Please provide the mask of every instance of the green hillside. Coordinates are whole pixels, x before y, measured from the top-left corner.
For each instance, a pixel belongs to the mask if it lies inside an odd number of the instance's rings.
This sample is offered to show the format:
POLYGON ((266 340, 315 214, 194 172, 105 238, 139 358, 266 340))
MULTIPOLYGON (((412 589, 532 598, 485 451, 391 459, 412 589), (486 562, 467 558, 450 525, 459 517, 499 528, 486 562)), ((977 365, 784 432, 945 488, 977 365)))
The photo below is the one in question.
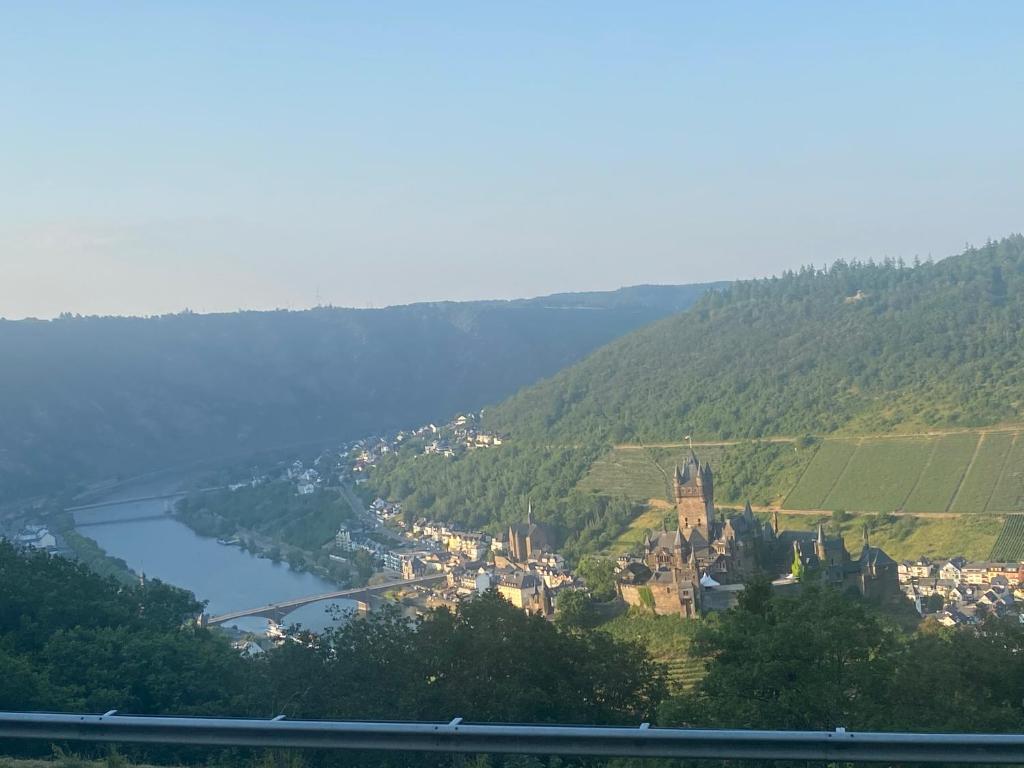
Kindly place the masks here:
MULTIPOLYGON (((515 449, 443 463, 395 460, 372 475, 367 490, 402 499, 409 514, 441 516, 470 523, 521 516, 526 494, 533 498, 536 517, 559 525, 573 553, 612 549, 638 533, 629 504, 668 497, 667 473, 683 453, 682 438, 722 443, 697 449, 716 470, 716 500, 723 504, 751 503, 794 510, 842 510, 862 512, 1005 513, 1024 511, 1024 448, 1013 427, 981 432, 982 427, 1021 423, 1024 386, 1024 237, 1017 236, 935 263, 838 263, 825 270, 806 269, 777 278, 739 283, 705 295, 693 308, 610 343, 581 362, 487 410, 487 425, 510 434, 515 449), (516 483, 493 480, 513 476, 516 483)), ((924 525, 909 546, 923 546, 930 530, 946 542, 952 525, 924 525)), ((990 547, 1002 518, 994 517, 982 526, 976 548, 990 547)))
POLYGON ((324 307, 302 312, 247 312, 201 315, 189 312, 156 317, 61 317, 51 321, 0 321, 0 502, 76 483, 173 467, 203 459, 249 454, 279 446, 350 439, 435 421, 494 402, 573 363, 610 340, 691 305, 703 293, 719 284, 678 286, 638 286, 617 291, 559 295, 526 300, 422 304, 370 310, 324 307))
POLYGON ((489 424, 523 439, 566 442, 593 441, 634 442, 677 441, 687 434, 700 439, 754 438, 774 435, 885 432, 947 426, 982 426, 1021 419, 1024 376, 1024 237, 1016 236, 937 262, 908 267, 897 263, 837 263, 825 270, 808 268, 773 279, 734 283, 726 289, 706 294, 691 310, 659 322, 605 346, 580 363, 520 393, 488 412, 489 424))

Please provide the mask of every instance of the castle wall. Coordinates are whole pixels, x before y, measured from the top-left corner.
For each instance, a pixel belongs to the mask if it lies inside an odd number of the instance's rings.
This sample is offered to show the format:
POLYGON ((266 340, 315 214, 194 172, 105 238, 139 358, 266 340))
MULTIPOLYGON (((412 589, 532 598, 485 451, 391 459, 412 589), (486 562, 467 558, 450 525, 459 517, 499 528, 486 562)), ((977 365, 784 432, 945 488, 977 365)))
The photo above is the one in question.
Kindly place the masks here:
POLYGON ((680 602, 679 591, 675 585, 655 584, 649 583, 645 585, 619 584, 619 590, 623 601, 628 605, 651 611, 657 615, 677 615, 685 617, 694 615, 691 608, 691 613, 687 613, 687 607, 680 602))

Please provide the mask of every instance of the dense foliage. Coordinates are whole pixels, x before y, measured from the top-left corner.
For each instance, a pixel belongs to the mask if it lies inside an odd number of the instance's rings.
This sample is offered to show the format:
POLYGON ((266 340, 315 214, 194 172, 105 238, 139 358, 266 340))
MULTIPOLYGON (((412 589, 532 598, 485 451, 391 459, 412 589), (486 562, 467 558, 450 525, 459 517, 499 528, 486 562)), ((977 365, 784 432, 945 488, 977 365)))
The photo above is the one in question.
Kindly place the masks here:
POLYGON ((665 286, 517 301, 429 304, 366 310, 324 308, 301 312, 248 312, 214 315, 182 314, 150 318, 62 317, 52 321, 0 321, 0 356, 5 368, 0 384, 0 498, 54 487, 58 483, 136 473, 164 465, 178 466, 198 459, 246 454, 270 447, 350 437, 412 426, 500 400, 524 385, 551 374, 617 336, 690 305, 708 286, 665 286))
MULTIPOLYGON (((930 626, 908 633, 886 621, 869 605, 825 587, 806 585, 798 596, 780 597, 763 581, 749 584, 736 609, 696 622, 629 612, 599 626, 600 607, 570 600, 554 623, 526 615, 490 592, 451 611, 440 609, 412 622, 387 609, 251 659, 242 659, 217 633, 181 621, 200 607, 189 595, 156 582, 127 589, 58 558, 20 554, 0 543, 0 708, 151 713, 270 716, 284 713, 293 718, 448 720, 457 714, 470 721, 685 725, 719 727, 1019 732, 1024 726, 1024 627, 990 617, 978 631, 930 626), (669 698, 666 668, 649 657, 663 659, 683 685, 669 698), (671 666, 680 656, 707 667, 702 675, 671 666)), ((357 756, 358 765, 450 765, 449 757, 369 754, 357 756)), ((135 757, 182 760, 184 753, 141 747, 130 750, 135 757)), ((302 753, 292 764, 335 764, 337 756, 302 753)), ((196 752, 185 759, 209 761, 210 754, 196 752)), ((236 764, 249 758, 236 754, 222 759, 236 764)), ((27 745, 7 743, 3 749, 25 749, 27 745)))
POLYGON ((693 695, 681 696, 663 705, 660 722, 712 727, 829 730, 840 727, 856 730, 968 731, 1017 732, 1024 726, 1024 702, 1019 695, 1024 683, 1024 632, 1016 620, 988 619, 982 631, 948 630, 929 625, 912 634, 904 634, 877 616, 868 605, 824 587, 805 587, 800 597, 779 597, 765 581, 749 585, 737 608, 699 626, 691 651, 707 659, 707 673, 693 695))
POLYGON ((405 514, 412 519, 421 516, 500 532, 510 523, 524 521, 530 504, 536 521, 552 525, 569 556, 598 550, 608 545, 641 509, 635 501, 576 492, 576 485, 593 461, 604 449, 600 446, 578 447, 523 446, 508 444, 496 449, 476 450, 454 459, 438 456, 390 456, 375 466, 361 492, 368 497, 378 496, 402 502, 405 514))
MULTIPOLYGON (((23 555, 0 543, 0 710, 103 711, 115 708, 125 714, 238 715, 268 717, 280 714, 304 718, 449 720, 456 714, 474 721, 632 723, 651 718, 665 696, 664 673, 636 644, 618 641, 606 634, 557 625, 516 609, 492 592, 451 611, 439 609, 414 622, 386 609, 298 643, 291 642, 254 659, 243 659, 218 633, 183 621, 202 607, 188 594, 155 581, 128 589, 62 559, 39 554, 23 555)), ((436 765, 434 756, 418 761, 398 760, 401 765, 436 765)), ((379 755, 360 760, 359 765, 390 762, 379 755)), ((159 757, 167 753, 158 749, 133 753, 159 757)), ((6 750, 32 748, 23 743, 3 745, 6 750)))
POLYGON ((283 712, 292 717, 446 720, 457 714, 472 722, 577 722, 597 724, 630 723, 652 716, 664 695, 664 672, 651 662, 638 645, 616 641, 602 632, 561 631, 557 625, 514 608, 492 591, 462 605, 457 612, 439 611, 416 623, 385 610, 346 624, 306 644, 290 644, 269 659, 261 671, 269 682, 267 712, 283 712))
POLYGON ((247 485, 234 490, 196 491, 180 500, 175 507, 176 516, 201 535, 210 537, 235 538, 244 549, 264 554, 275 562, 286 560, 293 568, 312 571, 341 585, 363 583, 374 571, 372 557, 365 551, 356 552, 347 564, 332 560, 324 545, 333 539, 340 525, 354 517, 352 507, 336 488, 317 488, 314 493, 302 495, 296 493, 294 483, 275 481, 253 487, 247 485))
POLYGON ((267 537, 309 551, 317 550, 333 537, 341 523, 351 519, 353 513, 347 501, 334 489, 318 489, 314 494, 297 495, 294 485, 282 481, 252 487, 246 486, 232 491, 227 489, 188 495, 176 504, 175 513, 194 530, 205 536, 229 537, 237 533, 244 539, 253 536, 267 537))
POLYGON ((1024 237, 1018 235, 944 260, 910 267, 887 260, 882 264, 837 262, 826 270, 807 268, 777 278, 734 283, 726 290, 709 293, 689 311, 657 323, 603 347, 586 360, 521 393, 488 412, 489 425, 526 439, 544 442, 659 441, 683 437, 740 438, 846 431, 887 431, 904 426, 981 425, 1021 418, 1024 377, 1024 237))
POLYGON ((0 692, 0 708, 6 710, 105 711, 114 707, 139 713, 178 712, 191 714, 242 713, 243 663, 220 636, 185 624, 202 609, 190 594, 156 581, 129 587, 102 578, 72 562, 42 554, 18 555, 7 542, 0 541, 0 692))

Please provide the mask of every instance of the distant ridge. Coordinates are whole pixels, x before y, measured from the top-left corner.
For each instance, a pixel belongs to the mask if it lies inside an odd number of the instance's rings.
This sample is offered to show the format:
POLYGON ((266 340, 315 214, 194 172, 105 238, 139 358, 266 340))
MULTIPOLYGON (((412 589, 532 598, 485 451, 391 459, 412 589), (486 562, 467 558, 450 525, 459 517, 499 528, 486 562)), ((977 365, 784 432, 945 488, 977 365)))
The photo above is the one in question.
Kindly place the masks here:
POLYGON ((624 288, 618 291, 569 294, 510 301, 447 302, 368 309, 318 308, 300 311, 252 311, 210 314, 185 313, 144 318, 62 316, 53 320, 0 321, 0 356, 5 374, 0 378, 0 501, 87 480, 133 474, 206 457, 245 454, 280 445, 351 438, 450 417, 456 411, 479 408, 555 372, 615 338, 693 304, 712 284, 624 288), (581 305, 608 310, 594 313, 564 311, 581 305))
POLYGON ((529 440, 568 444, 590 441, 672 441, 687 433, 697 438, 720 439, 862 431, 885 432, 911 427, 978 426, 1021 420, 1024 413, 1024 238, 1016 235, 941 261, 910 266, 888 260, 881 263, 838 262, 825 270, 808 268, 766 280, 741 281, 705 294, 691 309, 611 342, 579 363, 523 391, 488 412, 489 425, 529 440))

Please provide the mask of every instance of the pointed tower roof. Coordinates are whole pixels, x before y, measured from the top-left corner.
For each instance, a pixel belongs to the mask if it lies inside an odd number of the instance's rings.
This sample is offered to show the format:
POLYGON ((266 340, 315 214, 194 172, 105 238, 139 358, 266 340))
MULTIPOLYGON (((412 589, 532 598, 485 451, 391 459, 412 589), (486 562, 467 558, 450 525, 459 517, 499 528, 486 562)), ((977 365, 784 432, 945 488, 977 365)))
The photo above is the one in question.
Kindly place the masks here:
POLYGON ((825 541, 825 537, 823 525, 822 523, 819 523, 817 531, 817 543, 824 545, 825 541))

